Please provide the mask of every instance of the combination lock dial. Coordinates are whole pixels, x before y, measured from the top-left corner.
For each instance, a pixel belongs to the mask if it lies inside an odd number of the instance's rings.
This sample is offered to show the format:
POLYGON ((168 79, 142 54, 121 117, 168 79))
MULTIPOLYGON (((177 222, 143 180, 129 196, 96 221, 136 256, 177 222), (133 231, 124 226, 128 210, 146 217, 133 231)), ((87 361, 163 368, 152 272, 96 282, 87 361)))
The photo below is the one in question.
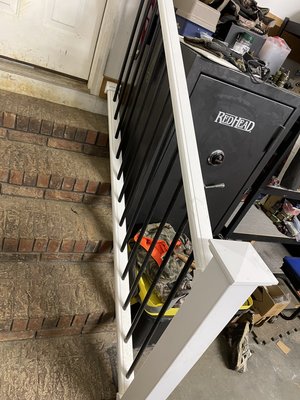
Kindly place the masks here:
POLYGON ((217 166, 222 164, 224 162, 225 156, 224 152, 221 150, 214 150, 209 156, 207 160, 208 164, 213 166, 217 166))

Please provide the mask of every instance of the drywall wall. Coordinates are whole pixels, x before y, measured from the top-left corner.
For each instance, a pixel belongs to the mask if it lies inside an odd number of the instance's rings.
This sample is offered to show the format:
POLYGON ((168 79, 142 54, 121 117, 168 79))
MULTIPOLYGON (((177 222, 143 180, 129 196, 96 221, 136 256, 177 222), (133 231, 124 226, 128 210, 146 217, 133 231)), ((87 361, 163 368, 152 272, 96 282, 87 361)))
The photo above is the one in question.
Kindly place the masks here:
POLYGON ((119 24, 116 28, 116 33, 108 59, 105 70, 105 75, 109 77, 117 79, 120 71, 122 62, 125 54, 131 31, 134 21, 137 9, 140 2, 139 0, 122 0, 119 2, 123 3, 123 9, 121 18, 119 24))
POLYGON ((286 17, 288 17, 294 21, 300 23, 300 1, 298 0, 257 0, 259 6, 263 7, 267 7, 270 8, 271 13, 283 19, 286 17))

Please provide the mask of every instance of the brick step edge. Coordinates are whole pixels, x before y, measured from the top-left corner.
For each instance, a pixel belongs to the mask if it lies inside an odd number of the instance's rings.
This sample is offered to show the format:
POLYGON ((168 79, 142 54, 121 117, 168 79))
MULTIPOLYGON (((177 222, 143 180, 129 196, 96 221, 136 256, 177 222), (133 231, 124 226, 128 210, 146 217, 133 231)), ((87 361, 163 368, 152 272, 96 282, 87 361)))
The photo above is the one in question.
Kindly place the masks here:
POLYGON ((47 258, 55 256, 61 256, 57 259, 64 259, 64 255, 68 258, 70 254, 75 257, 74 261, 84 260, 87 256, 92 254, 96 255, 109 254, 112 250, 112 241, 108 240, 88 240, 52 239, 44 238, 40 239, 24 238, 0 238, 0 252, 5 253, 25 253, 29 254, 34 253, 41 256, 47 258))
POLYGON ((22 319, 4 320, 0 320, 0 342, 7 341, 21 340, 37 338, 41 338, 65 336, 86 334, 99 332, 109 323, 114 322, 114 314, 109 312, 103 313, 92 313, 72 315, 63 315, 56 318, 49 318, 45 317, 22 319))
MULTIPOLYGON (((6 124, 0 128, 0 138, 15 141, 45 146, 52 148, 77 152, 100 157, 108 157, 109 153, 108 148, 108 143, 109 139, 108 134, 100 132, 86 130, 62 125, 58 125, 49 121, 42 121, 39 129, 33 129, 30 124, 30 120, 27 125, 18 124, 18 119, 14 114, 10 114, 15 118, 5 118, 0 114, 0 124, 6 124), (6 122, 11 120, 11 123, 6 122)), ((4 116, 9 113, 3 113, 4 116)), ((29 119, 28 117, 22 117, 29 119)))
POLYGON ((55 175, 29 174, 23 171, 16 170, 0 169, 0 176, 1 194, 5 195, 25 197, 36 198, 50 200, 60 200, 81 203, 81 202, 90 204, 100 196, 110 196, 111 192, 111 186, 109 182, 100 182, 83 179, 79 179, 70 177, 63 177, 55 175))

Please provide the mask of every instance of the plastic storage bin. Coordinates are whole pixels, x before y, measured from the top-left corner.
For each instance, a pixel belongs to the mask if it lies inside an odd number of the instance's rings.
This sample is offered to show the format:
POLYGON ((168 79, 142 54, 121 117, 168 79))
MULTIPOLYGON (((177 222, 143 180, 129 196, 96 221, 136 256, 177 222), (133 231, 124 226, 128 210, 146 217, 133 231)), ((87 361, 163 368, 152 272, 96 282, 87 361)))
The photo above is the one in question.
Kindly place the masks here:
POLYGON ((269 69, 270 69, 271 75, 275 74, 280 68, 286 59, 289 54, 291 50, 283 39, 279 37, 268 37, 262 48, 259 53, 258 57, 264 61, 269 69))
POLYGON ((177 19, 179 34, 187 36, 192 36, 199 37, 202 32, 204 32, 210 36, 216 31, 216 26, 220 17, 220 12, 205 4, 196 0, 174 0, 174 5, 176 9, 177 19))

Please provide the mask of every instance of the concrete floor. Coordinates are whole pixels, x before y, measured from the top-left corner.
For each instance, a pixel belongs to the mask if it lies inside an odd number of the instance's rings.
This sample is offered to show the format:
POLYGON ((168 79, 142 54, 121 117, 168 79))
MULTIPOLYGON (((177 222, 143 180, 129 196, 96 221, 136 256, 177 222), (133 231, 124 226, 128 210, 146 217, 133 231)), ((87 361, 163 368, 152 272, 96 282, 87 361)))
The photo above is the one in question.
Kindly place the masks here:
POLYGON ((291 350, 287 356, 272 342, 266 345, 258 345, 253 342, 249 344, 254 353, 248 362, 248 372, 241 374, 229 369, 227 366, 228 357, 226 344, 222 336, 215 340, 206 352, 171 395, 169 396, 169 400, 255 400, 300 400, 300 331, 287 338, 282 339, 291 350))
MULTIPOLYGON (((289 336, 283 336, 282 341, 292 350, 286 355, 277 347, 276 342, 271 342, 265 345, 257 345, 251 337, 250 348, 254 353, 248 362, 248 371, 242 374, 229 369, 228 364, 229 356, 227 344, 222 334, 216 339, 175 390, 167 399, 172 400, 259 400, 300 400, 300 318, 294 325, 298 327, 298 332, 294 332, 289 336)), ((265 262, 273 272, 279 272, 283 257, 289 255, 284 246, 278 243, 270 243, 256 242, 254 246, 265 262)))

